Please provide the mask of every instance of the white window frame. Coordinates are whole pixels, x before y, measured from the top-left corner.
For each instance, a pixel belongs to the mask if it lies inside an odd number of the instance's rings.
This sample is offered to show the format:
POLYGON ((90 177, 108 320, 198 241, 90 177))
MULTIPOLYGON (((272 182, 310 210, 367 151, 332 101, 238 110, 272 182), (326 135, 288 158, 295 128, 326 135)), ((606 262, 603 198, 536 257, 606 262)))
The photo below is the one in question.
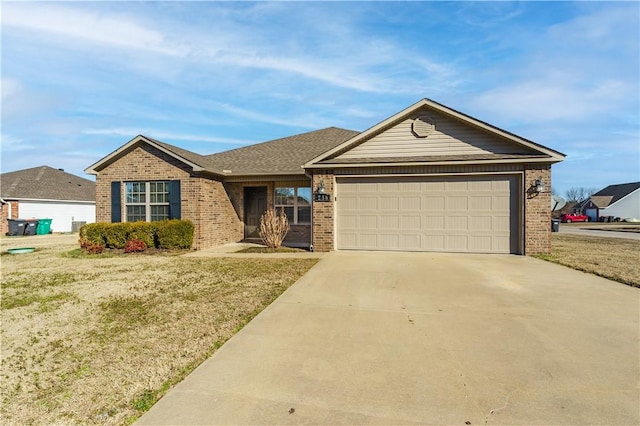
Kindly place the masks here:
MULTIPOLYGON (((143 206, 145 209, 145 222, 152 222, 151 206, 167 206, 167 215, 162 219, 156 219, 156 221, 170 218, 170 197, 169 193, 170 189, 170 181, 166 180, 161 180, 159 181, 133 181, 125 182, 124 189, 125 194, 124 205, 124 221, 129 223, 129 217, 128 206, 143 206), (129 186, 134 184, 144 184, 144 195, 145 201, 136 203, 128 202, 129 186), (166 192, 160 192, 160 194, 166 194, 166 202, 151 202, 151 183, 161 183, 165 185, 166 192)), ((158 191, 153 193, 158 194, 158 191)))
POLYGON ((312 199, 309 200, 309 205, 300 205, 298 202, 298 189, 308 189, 310 193, 310 197, 314 196, 312 195, 311 187, 303 186, 293 186, 289 185, 287 186, 278 186, 274 188, 274 206, 276 211, 282 208, 293 207, 293 222, 290 224, 299 225, 311 225, 312 221, 311 217, 312 211, 312 199), (293 204, 277 204, 277 190, 282 188, 293 189, 293 204), (300 222, 298 212, 299 207, 309 207, 309 222, 300 222))

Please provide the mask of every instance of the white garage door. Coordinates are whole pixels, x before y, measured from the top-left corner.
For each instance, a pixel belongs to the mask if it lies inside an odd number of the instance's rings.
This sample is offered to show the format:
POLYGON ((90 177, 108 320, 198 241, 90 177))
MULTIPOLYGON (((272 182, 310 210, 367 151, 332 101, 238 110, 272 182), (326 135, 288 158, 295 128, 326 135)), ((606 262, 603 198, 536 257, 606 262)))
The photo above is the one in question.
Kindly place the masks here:
POLYGON ((418 177, 362 178, 338 178, 336 196, 337 222, 337 249, 372 250, 424 251, 496 253, 519 253, 518 234, 519 225, 517 176, 467 176, 434 178, 418 177))

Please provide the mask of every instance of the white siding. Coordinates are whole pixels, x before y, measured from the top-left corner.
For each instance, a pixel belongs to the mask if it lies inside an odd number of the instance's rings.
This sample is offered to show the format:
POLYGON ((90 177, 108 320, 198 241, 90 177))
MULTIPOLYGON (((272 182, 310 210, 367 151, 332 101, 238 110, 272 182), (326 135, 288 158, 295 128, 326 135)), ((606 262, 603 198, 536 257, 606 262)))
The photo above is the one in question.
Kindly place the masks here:
POLYGON ((434 111, 423 111, 399 123, 348 151, 336 156, 340 159, 396 157, 431 156, 485 154, 531 154, 532 151, 475 127, 434 111), (416 137, 412 131, 412 122, 417 117, 427 115, 435 121, 435 131, 425 138, 416 137))
POLYGON ((72 221, 84 221, 88 223, 95 223, 95 204, 49 201, 19 201, 19 213, 20 219, 37 218, 45 218, 52 219, 51 228, 52 232, 72 232, 72 221))
POLYGON ((640 188, 625 197, 621 199, 604 209, 600 209, 600 216, 613 216, 623 218, 631 218, 640 219, 640 188))

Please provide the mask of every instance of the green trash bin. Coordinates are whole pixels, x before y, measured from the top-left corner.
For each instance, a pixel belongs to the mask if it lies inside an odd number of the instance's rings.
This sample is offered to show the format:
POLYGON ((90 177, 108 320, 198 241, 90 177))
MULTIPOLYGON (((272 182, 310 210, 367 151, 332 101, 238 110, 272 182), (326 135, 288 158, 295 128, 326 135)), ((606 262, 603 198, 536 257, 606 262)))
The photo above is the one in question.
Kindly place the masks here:
POLYGON ((52 219, 39 219, 36 231, 37 236, 38 235, 43 235, 51 233, 51 225, 52 219))

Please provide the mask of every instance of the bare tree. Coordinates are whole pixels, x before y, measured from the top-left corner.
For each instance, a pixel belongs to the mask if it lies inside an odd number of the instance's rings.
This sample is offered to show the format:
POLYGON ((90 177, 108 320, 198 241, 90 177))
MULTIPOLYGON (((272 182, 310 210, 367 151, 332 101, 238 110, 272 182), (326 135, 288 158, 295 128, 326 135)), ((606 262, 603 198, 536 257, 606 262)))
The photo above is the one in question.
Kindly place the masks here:
POLYGON ((597 188, 576 187, 572 187, 565 191, 565 197, 568 202, 572 201, 575 202, 581 202, 587 199, 596 192, 597 192, 597 188))

